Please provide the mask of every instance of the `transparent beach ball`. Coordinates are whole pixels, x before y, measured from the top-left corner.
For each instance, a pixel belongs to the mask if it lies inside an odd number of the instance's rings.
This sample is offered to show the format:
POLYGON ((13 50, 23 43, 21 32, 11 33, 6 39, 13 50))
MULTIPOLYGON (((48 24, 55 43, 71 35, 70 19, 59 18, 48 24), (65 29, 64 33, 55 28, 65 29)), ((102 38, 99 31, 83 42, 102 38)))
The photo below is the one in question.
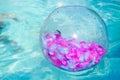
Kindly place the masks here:
POLYGON ((43 27, 41 28, 40 35, 41 46, 43 53, 50 63, 51 63, 55 66, 63 70, 69 71, 71 72, 75 72, 88 69, 92 67, 100 62, 104 54, 106 53, 108 45, 108 41, 106 27, 104 22, 98 14, 94 11, 85 7, 77 6, 64 6, 66 7, 61 7, 56 9, 51 13, 50 14, 45 21, 45 23, 43 27))

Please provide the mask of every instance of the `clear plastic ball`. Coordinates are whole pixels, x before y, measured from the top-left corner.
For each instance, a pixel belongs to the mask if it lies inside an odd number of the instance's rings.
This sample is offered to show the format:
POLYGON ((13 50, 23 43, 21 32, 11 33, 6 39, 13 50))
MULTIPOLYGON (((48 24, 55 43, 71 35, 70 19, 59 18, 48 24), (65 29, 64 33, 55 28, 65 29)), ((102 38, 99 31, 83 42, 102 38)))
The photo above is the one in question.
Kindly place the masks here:
POLYGON ((106 27, 103 21, 99 15, 94 11, 85 7, 77 6, 64 6, 66 7, 61 7, 54 10, 48 17, 45 21, 45 23, 43 27, 41 29, 40 35, 41 47, 45 56, 52 64, 61 69, 68 71, 75 72, 83 70, 88 69, 99 63, 103 56, 106 52, 108 43, 106 27))

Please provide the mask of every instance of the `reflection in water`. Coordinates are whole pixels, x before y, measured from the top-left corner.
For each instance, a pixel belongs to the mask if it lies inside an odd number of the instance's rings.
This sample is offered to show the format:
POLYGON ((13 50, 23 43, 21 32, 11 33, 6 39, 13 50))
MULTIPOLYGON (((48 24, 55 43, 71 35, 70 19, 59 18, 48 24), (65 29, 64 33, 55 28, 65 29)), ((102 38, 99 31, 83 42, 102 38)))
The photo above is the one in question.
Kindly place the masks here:
MULTIPOLYGON (((120 30, 119 24, 120 26, 120 21, 119 14, 120 14, 119 10, 120 6, 119 7, 120 2, 116 0, 117 1, 112 1, 107 2, 107 0, 103 1, 91 0, 86 1, 84 0, 56 0, 33 0, 25 1, 27 0, 20 1, 8 0, 9 4, 2 2, 2 5, 0 5, 0 8, 5 8, 4 9, 4 10, 1 9, 0 13, 2 11, 9 13, 14 13, 15 17, 18 17, 14 19, 7 18, 9 17, 4 17, 5 21, 0 23, 0 79, 3 80, 69 80, 81 80, 79 79, 86 80, 99 80, 97 79, 104 80, 111 79, 118 80, 117 77, 119 77, 120 72, 118 64, 119 64, 120 58, 119 60, 120 56, 118 53, 120 52, 120 46, 118 45, 120 41, 120 36, 118 35, 120 32, 119 28, 120 30), (100 15, 101 15, 105 22, 107 26, 109 35, 110 48, 107 55, 104 58, 98 66, 95 66, 93 70, 77 73, 69 73, 62 71, 59 69, 54 67, 48 62, 44 58, 41 52, 39 45, 39 30, 44 20, 50 12, 59 6, 61 6, 61 2, 63 6, 64 5, 79 5, 86 6, 93 9, 94 10, 100 15), (3 3, 8 4, 3 7, 2 7, 3 3), (113 75, 116 77, 111 77, 113 75), (108 79, 103 79, 106 77, 108 79), (117 58, 114 57, 116 56, 117 58)), ((5 0, 0 0, 3 1, 5 0)))
POLYGON ((11 41, 10 35, 9 37, 7 33, 7 35, 2 34, 8 30, 10 30, 6 28, 10 27, 11 24, 10 21, 15 21, 13 22, 18 23, 18 19, 16 18, 12 18, 7 16, 10 20, 8 21, 4 19, 1 21, 0 30, 0 79, 5 80, 3 79, 7 80, 11 80, 9 79, 16 80, 18 77, 21 80, 28 80, 29 78, 27 77, 30 77, 25 75, 30 74, 30 71, 36 67, 38 64, 39 66, 39 61, 41 60, 38 60, 43 58, 38 57, 37 59, 37 55, 38 56, 40 55, 38 54, 36 49, 36 52, 31 50, 26 51, 19 45, 18 44, 16 41, 15 42, 13 38, 11 41), (34 64, 29 64, 31 63, 30 62, 35 64, 33 65, 34 64))
POLYGON ((1 18, 0 23, 0 69, 1 67, 0 72, 4 73, 4 70, 6 72, 8 66, 11 66, 9 65, 15 61, 17 60, 12 57, 13 55, 22 51, 24 50, 20 47, 20 45, 19 47, 15 41, 9 39, 9 36, 1 34, 3 33, 3 32, 7 30, 8 29, 6 29, 9 24, 10 26, 10 23, 5 20, 4 17, 6 17, 12 20, 13 20, 17 21, 15 20, 17 19, 12 16, 8 14, 1 14, 0 16, 1 16, 0 20, 1 18))

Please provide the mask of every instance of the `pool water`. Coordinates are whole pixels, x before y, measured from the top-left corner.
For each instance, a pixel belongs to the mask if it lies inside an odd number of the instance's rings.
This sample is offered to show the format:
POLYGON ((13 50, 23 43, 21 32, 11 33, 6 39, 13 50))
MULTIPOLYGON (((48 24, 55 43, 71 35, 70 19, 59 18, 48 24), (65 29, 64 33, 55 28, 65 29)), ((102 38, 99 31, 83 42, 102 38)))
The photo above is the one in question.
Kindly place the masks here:
POLYGON ((100 0, 102 1, 96 0, 28 0, 30 1, 22 0, 11 0, 3 1, 5 0, 0 0, 0 14, 10 14, 14 15, 15 19, 13 19, 6 17, 0 17, 0 19, 4 19, 4 23, 0 23, 0 80, 119 80, 120 76, 120 68, 119 70, 120 64, 120 34, 120 15, 120 1, 118 0, 100 0), (67 6, 69 5, 76 5, 85 6, 94 10, 102 17, 106 24, 108 32, 109 44, 108 52, 107 52, 102 60, 98 65, 91 68, 90 69, 75 73, 63 71, 55 67, 48 62, 44 56, 40 48, 39 37, 40 29, 44 23, 44 21, 51 12, 55 9, 61 6, 67 6))

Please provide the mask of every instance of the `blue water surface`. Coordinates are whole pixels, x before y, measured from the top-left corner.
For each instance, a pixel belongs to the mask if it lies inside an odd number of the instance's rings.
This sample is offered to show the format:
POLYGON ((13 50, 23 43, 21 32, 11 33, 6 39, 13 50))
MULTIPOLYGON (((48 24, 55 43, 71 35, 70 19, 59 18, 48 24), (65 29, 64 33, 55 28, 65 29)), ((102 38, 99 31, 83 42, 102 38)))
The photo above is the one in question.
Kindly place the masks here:
POLYGON ((0 21, 5 21, 1 23, 0 24, 0 80, 120 80, 120 0, 5 0, 0 0, 0 15, 4 14, 10 14, 14 15, 15 19, 8 17, 2 17, 0 16, 0 21), (100 63, 96 66, 88 70, 82 71, 77 73, 67 72, 59 69, 50 64, 45 58, 42 53, 40 48, 39 37, 40 29, 48 15, 55 9, 61 6, 69 6, 71 5, 77 5, 84 6, 90 8, 94 10, 102 17, 106 24, 108 32, 109 44, 108 52, 106 54, 100 63))

